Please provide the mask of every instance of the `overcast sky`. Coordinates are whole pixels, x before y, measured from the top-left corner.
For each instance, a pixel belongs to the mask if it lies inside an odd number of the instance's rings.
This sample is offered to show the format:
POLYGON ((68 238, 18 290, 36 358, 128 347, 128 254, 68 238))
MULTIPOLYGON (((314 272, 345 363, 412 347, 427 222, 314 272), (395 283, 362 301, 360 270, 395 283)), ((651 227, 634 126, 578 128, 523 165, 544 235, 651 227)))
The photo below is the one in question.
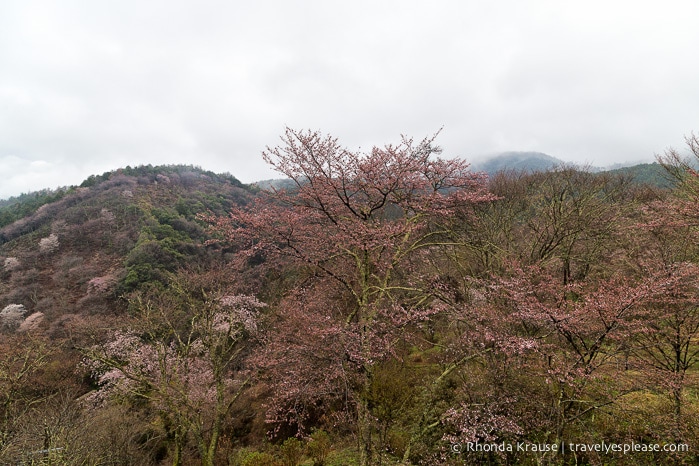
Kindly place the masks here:
POLYGON ((696 0, 634 1, 499 0, 423 1, 196 1, 0 0, 0 198, 43 188, 77 184, 90 175, 127 165, 183 163, 218 172, 228 171, 245 182, 276 177, 259 155, 266 145, 277 145, 285 126, 329 132, 351 150, 398 141, 402 133, 419 139, 443 128, 438 140, 446 156, 474 157, 511 150, 544 152, 567 161, 603 166, 618 162, 648 160, 670 146, 681 148, 686 134, 699 130, 699 4, 696 0))

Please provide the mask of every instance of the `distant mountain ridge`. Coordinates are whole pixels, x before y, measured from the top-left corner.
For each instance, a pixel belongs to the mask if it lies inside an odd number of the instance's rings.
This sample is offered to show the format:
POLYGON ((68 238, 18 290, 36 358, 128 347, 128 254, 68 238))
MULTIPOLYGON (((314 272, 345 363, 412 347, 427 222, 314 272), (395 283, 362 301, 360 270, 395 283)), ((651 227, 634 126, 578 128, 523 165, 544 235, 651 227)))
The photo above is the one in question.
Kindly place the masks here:
POLYGON ((261 180, 253 183, 251 185, 263 190, 288 189, 292 189, 297 185, 290 179, 280 178, 278 179, 273 179, 261 180))
POLYGON ((625 175, 630 177, 635 183, 653 186, 664 189, 670 189, 677 185, 677 180, 672 177, 663 166, 656 162, 652 163, 644 163, 606 170, 607 173, 625 175))
MULTIPOLYGON (((508 151, 497 155, 473 162, 471 166, 472 171, 485 172, 489 175, 493 175, 500 171, 507 170, 530 172, 544 171, 567 164, 562 160, 540 152, 532 152, 508 151)), ((257 181, 251 184, 263 190, 282 189, 289 189, 295 186, 293 182, 288 179, 280 178, 257 181)))
POLYGON ((566 164, 564 161, 552 156, 539 152, 531 152, 509 151, 473 163, 472 168, 477 171, 482 171, 491 175, 504 170, 509 170, 531 172, 542 171, 566 164))
MULTIPOLYGON (((575 166, 575 165, 541 152, 509 151, 473 163, 471 167, 474 171, 482 171, 492 176, 499 172, 505 171, 526 172, 530 173, 544 171, 563 166, 575 166)), ((619 163, 606 167, 580 167, 580 169, 594 172, 616 174, 630 177, 634 183, 646 185, 664 189, 670 189, 674 187, 676 182, 659 163, 619 163)))

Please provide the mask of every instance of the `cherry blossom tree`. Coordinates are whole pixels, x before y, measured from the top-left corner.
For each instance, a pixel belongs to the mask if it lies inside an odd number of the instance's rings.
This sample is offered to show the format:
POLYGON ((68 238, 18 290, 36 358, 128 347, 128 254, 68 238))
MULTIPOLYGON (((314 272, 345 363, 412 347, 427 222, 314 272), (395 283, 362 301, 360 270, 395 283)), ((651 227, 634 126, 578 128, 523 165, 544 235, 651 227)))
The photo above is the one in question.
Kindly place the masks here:
POLYGON ((628 346, 646 327, 643 317, 658 317, 648 313, 648 306, 671 297, 674 289, 686 278, 686 274, 667 274, 663 269, 649 268, 637 277, 614 275, 600 280, 563 284, 542 267, 513 268, 510 277, 501 279, 496 288, 506 298, 500 303, 508 308, 511 319, 520 323, 520 333, 536 342, 535 351, 540 357, 527 366, 529 375, 535 374, 549 386, 550 400, 542 406, 542 413, 550 419, 552 437, 545 440, 552 443, 565 441, 568 428, 590 416, 597 410, 616 402, 623 395, 639 388, 636 378, 622 375, 628 364, 623 361, 628 355, 628 346), (615 373, 613 384, 610 373, 615 373))
MULTIPOLYGON (((689 431, 690 427, 685 412, 687 386, 697 383, 692 378, 692 369, 699 364, 699 351, 695 343, 699 333, 699 319, 697 269, 699 232, 697 228, 699 219, 696 208, 699 201, 699 179, 688 161, 682 161, 678 152, 672 149, 667 152, 663 161, 670 173, 677 177, 680 184, 672 193, 645 206, 637 235, 643 244, 647 261, 670 276, 678 277, 674 286, 667 289, 664 296, 647 307, 640 330, 636 336, 634 353, 638 358, 638 368, 667 393, 673 404, 671 435, 677 442, 697 434, 689 431)), ((699 142, 694 134, 687 142, 694 155, 699 157, 699 142)))
POLYGON ((696 340, 699 336, 699 307, 697 303, 699 288, 696 278, 699 271, 694 264, 676 264, 666 270, 668 275, 682 278, 675 281, 672 286, 667 288, 661 297, 648 305, 642 319, 642 324, 635 337, 634 353, 638 358, 637 367, 668 394, 672 402, 673 410, 671 434, 675 442, 685 441, 696 433, 688 432, 684 413, 686 386, 695 384, 696 380, 692 378, 690 370, 699 365, 699 349, 696 345, 696 340))
POLYGON ((12 271, 18 268, 21 264, 19 260, 15 257, 6 257, 4 261, 4 270, 8 271, 12 271))
POLYGON ((27 311, 23 304, 9 304, 3 308, 0 312, 0 323, 2 324, 2 328, 11 330, 15 330, 23 321, 25 315, 27 311))
POLYGON ((57 235, 51 233, 48 237, 42 238, 39 242, 39 249, 41 253, 45 253, 47 254, 56 251, 59 247, 60 244, 57 235))
MULTIPOLYGON (((294 189, 263 192, 249 207, 234 210, 228 218, 208 218, 223 239, 239 247, 242 259, 264 261, 267 266, 283 263, 295 265, 307 282, 326 282, 324 292, 304 293, 314 286, 301 287, 287 298, 303 297, 297 304, 286 303, 280 309, 303 313, 309 300, 318 324, 308 328, 307 341, 327 335, 331 342, 328 347, 338 349, 331 358, 339 373, 350 374, 349 392, 356 407, 356 424, 362 465, 373 464, 375 424, 368 398, 376 365, 390 356, 392 346, 407 326, 420 322, 435 311, 433 294, 418 268, 423 258, 440 248, 456 246, 452 223, 459 216, 469 215, 475 205, 493 200, 486 188, 484 175, 471 172, 464 160, 434 158, 441 151, 434 144, 435 136, 418 142, 404 136, 400 144, 373 148, 368 153, 354 152, 341 147, 336 139, 316 132, 287 129, 279 147, 269 148, 262 154, 265 160, 293 183, 294 189)), ((320 361, 304 360, 314 371, 326 371, 328 367, 316 366, 320 361)), ((294 319, 293 313, 287 313, 287 319, 294 319)))
POLYGON ((182 465, 182 451, 189 438, 193 438, 198 449, 202 465, 213 465, 224 422, 251 376, 241 369, 241 358, 246 349, 245 342, 257 333, 257 312, 263 305, 253 297, 238 295, 211 296, 201 303, 180 291, 178 313, 168 306, 174 302, 151 300, 140 301, 141 322, 145 323, 145 328, 115 332, 110 342, 87 351, 86 365, 90 368, 100 388, 88 396, 84 402, 98 404, 115 395, 132 396, 149 401, 159 414, 167 434, 173 444, 173 465, 182 465))

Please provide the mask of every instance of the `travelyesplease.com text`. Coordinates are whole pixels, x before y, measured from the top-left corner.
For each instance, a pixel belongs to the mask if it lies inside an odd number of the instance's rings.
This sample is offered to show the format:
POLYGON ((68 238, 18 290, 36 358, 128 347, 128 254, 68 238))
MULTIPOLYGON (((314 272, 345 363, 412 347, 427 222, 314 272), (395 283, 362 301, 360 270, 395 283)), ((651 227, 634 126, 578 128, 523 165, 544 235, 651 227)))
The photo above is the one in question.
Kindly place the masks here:
POLYGON ((452 444, 452 452, 457 453, 482 452, 558 452, 562 453, 569 452, 594 452, 607 454, 614 453, 621 453, 625 454, 641 452, 689 452, 689 445, 680 443, 676 444, 672 443, 664 444, 653 443, 649 444, 632 442, 628 443, 608 443, 604 441, 600 443, 562 443, 558 444, 521 442, 511 443, 504 442, 498 443, 489 443, 469 442, 452 444))

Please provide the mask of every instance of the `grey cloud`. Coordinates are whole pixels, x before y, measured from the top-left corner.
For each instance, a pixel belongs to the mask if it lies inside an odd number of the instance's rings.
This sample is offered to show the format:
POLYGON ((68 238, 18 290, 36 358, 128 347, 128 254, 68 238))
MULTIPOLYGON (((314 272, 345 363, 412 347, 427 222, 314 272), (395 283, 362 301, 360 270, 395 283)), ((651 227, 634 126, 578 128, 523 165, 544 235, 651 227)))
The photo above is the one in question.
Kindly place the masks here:
POLYGON ((448 154, 472 157, 505 150, 535 150, 573 161, 603 164, 648 158, 670 145, 679 145, 699 119, 699 64, 693 58, 699 38, 693 19, 699 15, 699 5, 690 0, 673 0, 655 5, 626 1, 615 2, 501 1, 380 2, 266 1, 253 3, 214 1, 192 2, 120 2, 9 0, 0 4, 0 174, 0 198, 34 189, 79 183, 85 177, 127 164, 152 163, 194 163, 215 171, 229 171, 246 182, 274 176, 258 156, 265 146, 277 144, 284 125, 329 131, 350 148, 397 141, 401 133, 421 138, 444 126, 438 141, 448 154))

